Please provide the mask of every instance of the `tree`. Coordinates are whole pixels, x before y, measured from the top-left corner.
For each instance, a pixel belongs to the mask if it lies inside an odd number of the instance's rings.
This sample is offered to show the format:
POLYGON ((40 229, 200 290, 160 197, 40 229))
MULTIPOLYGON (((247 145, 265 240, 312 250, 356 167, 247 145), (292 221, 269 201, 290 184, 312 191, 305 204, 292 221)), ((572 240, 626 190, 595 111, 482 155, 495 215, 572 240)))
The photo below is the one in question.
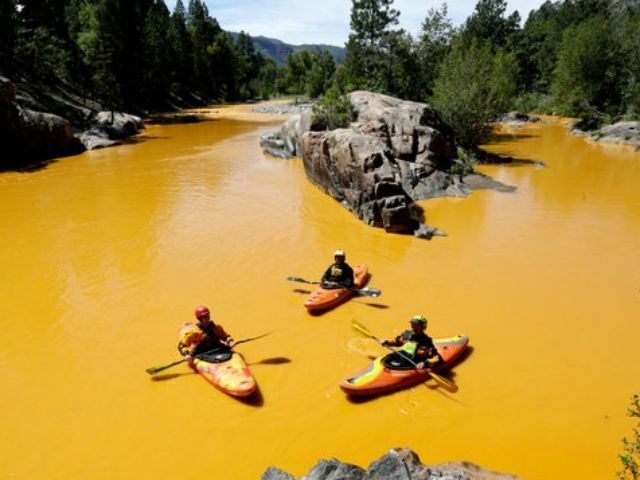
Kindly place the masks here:
POLYGON ((145 106, 161 106, 166 99, 170 89, 170 76, 166 74, 171 70, 171 49, 167 47, 167 41, 170 25, 170 14, 163 0, 152 0, 144 21, 144 72, 143 93, 145 106))
POLYGON ((500 51, 494 54, 490 43, 481 43, 474 38, 469 44, 462 38, 457 38, 453 44, 452 50, 444 61, 434 87, 433 103, 445 120, 454 130, 460 144, 466 147, 473 147, 488 139, 491 130, 489 122, 498 114, 507 110, 515 92, 515 61, 512 55, 500 51))
POLYGON ((463 33, 469 40, 473 38, 483 41, 490 41, 494 51, 507 45, 508 38, 511 34, 518 30, 521 19, 519 13, 516 11, 506 18, 505 15, 507 4, 506 0, 479 0, 475 7, 474 13, 467 19, 463 28, 463 33))
POLYGON ((448 8, 445 2, 439 9, 431 8, 422 24, 422 31, 417 46, 417 53, 421 84, 420 93, 420 97, 425 98, 430 97, 433 93, 433 88, 440 66, 451 49, 451 44, 456 31, 451 21, 448 17, 448 8))
POLYGON ((355 87, 376 91, 383 91, 385 74, 387 74, 385 56, 388 50, 387 40, 390 27, 397 24, 400 13, 392 8, 393 0, 352 0, 351 21, 351 32, 347 43, 345 65, 349 83, 355 87))
POLYGON ((15 0, 0 0, 0 71, 6 69, 11 70, 12 68, 13 53, 14 49, 16 32, 16 15, 15 0))
POLYGON ((617 38, 613 35, 610 23, 600 14, 588 20, 570 27, 564 32, 562 41, 558 54, 558 61, 551 90, 562 114, 584 117, 587 122, 586 126, 593 127, 605 120, 606 115, 612 116, 623 113, 622 102, 624 84, 622 48, 617 38))
POLYGON ((306 75, 305 86, 306 94, 311 98, 316 98, 325 93, 332 84, 335 71, 335 62, 331 54, 327 51, 323 51, 319 53, 312 53, 311 58, 312 66, 306 75))
POLYGON ((193 52, 191 40, 186 27, 186 11, 181 0, 177 0, 173 13, 172 13, 167 34, 168 45, 170 52, 171 61, 168 73, 171 80, 171 92, 181 95, 185 95, 188 91, 188 86, 192 77, 193 61, 193 52))

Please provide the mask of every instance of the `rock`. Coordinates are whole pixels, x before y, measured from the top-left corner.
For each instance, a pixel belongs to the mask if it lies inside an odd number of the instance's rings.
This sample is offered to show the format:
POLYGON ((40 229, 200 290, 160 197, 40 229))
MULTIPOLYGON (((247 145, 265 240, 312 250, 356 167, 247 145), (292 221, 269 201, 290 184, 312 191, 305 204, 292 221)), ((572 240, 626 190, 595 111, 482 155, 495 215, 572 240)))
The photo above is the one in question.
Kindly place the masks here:
POLYGON ((114 139, 122 139, 136 134, 145 127, 141 118, 137 116, 121 112, 102 111, 97 114, 95 122, 97 126, 108 134, 109 138, 114 139))
POLYGON ((432 226, 422 224, 418 229, 414 231, 414 236, 425 239, 430 240, 435 236, 447 237, 447 233, 443 231, 432 226))
POLYGON ((307 475, 301 478, 301 480, 365 480, 366 472, 364 469, 347 463, 343 463, 335 459, 329 460, 321 460, 311 469, 307 475))
MULTIPOLYGON (((473 188, 451 172, 459 163, 453 130, 440 118, 435 109, 424 103, 406 101, 385 95, 361 91, 357 91, 347 95, 354 109, 354 120, 349 127, 328 131, 314 121, 312 111, 308 110, 293 116, 282 125, 279 133, 261 137, 261 143, 266 153, 285 158, 289 155, 302 158, 307 177, 320 188, 355 214, 366 223, 393 233, 411 234, 419 230, 425 213, 413 202, 438 196, 467 196, 473 188)), ((430 239, 432 234, 421 230, 416 236, 430 239)), ((495 181, 495 187, 507 187, 495 181)))
POLYGON ((277 468, 273 467, 269 467, 263 474, 261 477, 261 480, 295 480, 295 477, 290 474, 283 471, 277 468))
MULTIPOLYGON (((417 454, 408 448, 392 449, 391 450, 379 459, 371 463, 367 470, 351 464, 341 462, 337 459, 321 460, 305 475, 298 480, 519 480, 516 476, 490 471, 468 462, 455 462, 429 466, 422 464, 417 454)), ((294 477, 274 467, 270 467, 262 476, 262 480, 293 480, 294 477)))
POLYGON ((41 162, 52 157, 67 154, 77 151, 77 145, 74 139, 71 123, 67 120, 54 114, 38 112, 23 108, 15 103, 15 88, 10 80, 0 76, 0 130, 2 137, 3 160, 0 164, 0 169, 7 168, 18 168, 41 162))
POLYGON ((501 116, 496 120, 501 123, 506 123, 518 126, 526 123, 533 123, 540 122, 540 118, 538 117, 515 111, 512 111, 501 116))
POLYGON ((624 122, 618 122, 614 124, 603 127, 594 135, 596 140, 600 142, 626 144, 638 147, 640 139, 639 134, 640 126, 640 122, 635 121, 628 121, 624 122))
POLYGON ((78 139, 87 150, 109 147, 122 144, 122 139, 132 136, 138 133, 144 126, 142 119, 134 115, 120 112, 108 112, 104 111, 97 114, 93 123, 90 128, 82 132, 77 135, 78 139))

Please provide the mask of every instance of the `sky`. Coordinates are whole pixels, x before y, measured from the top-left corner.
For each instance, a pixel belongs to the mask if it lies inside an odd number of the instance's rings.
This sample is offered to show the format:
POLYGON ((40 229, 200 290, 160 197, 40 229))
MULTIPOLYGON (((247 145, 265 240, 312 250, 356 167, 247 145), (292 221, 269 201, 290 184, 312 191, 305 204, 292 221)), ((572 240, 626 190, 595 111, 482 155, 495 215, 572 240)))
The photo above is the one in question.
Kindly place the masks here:
MULTIPOLYGON (((311 43, 343 46, 347 39, 350 31, 349 21, 352 1, 348 0, 205 0, 211 16, 215 17, 224 30, 236 32, 244 31, 253 36, 264 36, 281 40, 287 43, 295 45, 311 43)), ((443 4, 443 0, 395 0, 393 7, 401 12, 399 26, 415 36, 420 30, 421 24, 430 8, 438 8, 443 4)), ((477 0, 448 0, 449 16, 457 26, 462 24, 474 9, 477 0)), ((507 0, 508 4, 507 14, 517 9, 524 20, 532 9, 538 8, 545 0, 507 0)), ((177 0, 165 0, 172 11, 177 0)), ((188 0, 183 0, 184 5, 188 6, 188 0)))

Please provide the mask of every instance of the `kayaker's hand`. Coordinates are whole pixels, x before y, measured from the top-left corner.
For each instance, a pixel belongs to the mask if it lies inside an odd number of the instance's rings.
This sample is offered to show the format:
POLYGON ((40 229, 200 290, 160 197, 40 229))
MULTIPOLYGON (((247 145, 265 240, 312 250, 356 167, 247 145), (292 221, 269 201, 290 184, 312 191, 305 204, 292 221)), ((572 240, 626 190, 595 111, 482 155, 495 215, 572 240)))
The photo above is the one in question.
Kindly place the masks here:
POLYGON ((184 355, 184 359, 187 361, 191 361, 193 358, 193 356, 189 354, 185 354, 187 355, 184 355))
POLYGON ((233 348, 235 344, 235 341, 233 339, 229 339, 227 342, 227 344, 229 348, 233 348))
POLYGON ((416 364, 417 369, 424 369, 425 367, 425 362, 420 362, 416 364))
POLYGON ((385 347, 389 347, 390 346, 390 342, 388 340, 384 340, 380 342, 381 345, 385 347))

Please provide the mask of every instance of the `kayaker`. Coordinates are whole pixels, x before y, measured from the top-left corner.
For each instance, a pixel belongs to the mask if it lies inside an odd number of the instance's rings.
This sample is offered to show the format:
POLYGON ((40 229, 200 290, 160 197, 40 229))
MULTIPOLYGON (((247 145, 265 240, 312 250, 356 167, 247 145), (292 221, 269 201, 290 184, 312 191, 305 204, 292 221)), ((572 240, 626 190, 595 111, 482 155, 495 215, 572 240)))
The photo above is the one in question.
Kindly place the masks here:
POLYGON ((198 306, 195 310, 195 315, 198 322, 191 324, 192 328, 185 328, 178 345, 178 350, 183 356, 191 358, 199 354, 213 350, 218 351, 228 351, 233 347, 234 342, 231 336, 225 331, 221 325, 217 325, 210 319, 210 310, 205 306, 198 306))
POLYGON ((348 288, 353 288, 354 284, 354 274, 353 270, 346 262, 346 256, 344 250, 339 249, 334 252, 334 263, 326 270, 321 279, 322 287, 327 289, 348 288))
POLYGON ((410 319, 411 331, 408 330, 399 335, 392 341, 386 340, 380 343, 384 346, 401 347, 400 351, 410 358, 417 364, 418 368, 431 368, 442 360, 435 347, 432 338, 425 333, 427 325, 427 319, 423 316, 415 316, 410 319))

